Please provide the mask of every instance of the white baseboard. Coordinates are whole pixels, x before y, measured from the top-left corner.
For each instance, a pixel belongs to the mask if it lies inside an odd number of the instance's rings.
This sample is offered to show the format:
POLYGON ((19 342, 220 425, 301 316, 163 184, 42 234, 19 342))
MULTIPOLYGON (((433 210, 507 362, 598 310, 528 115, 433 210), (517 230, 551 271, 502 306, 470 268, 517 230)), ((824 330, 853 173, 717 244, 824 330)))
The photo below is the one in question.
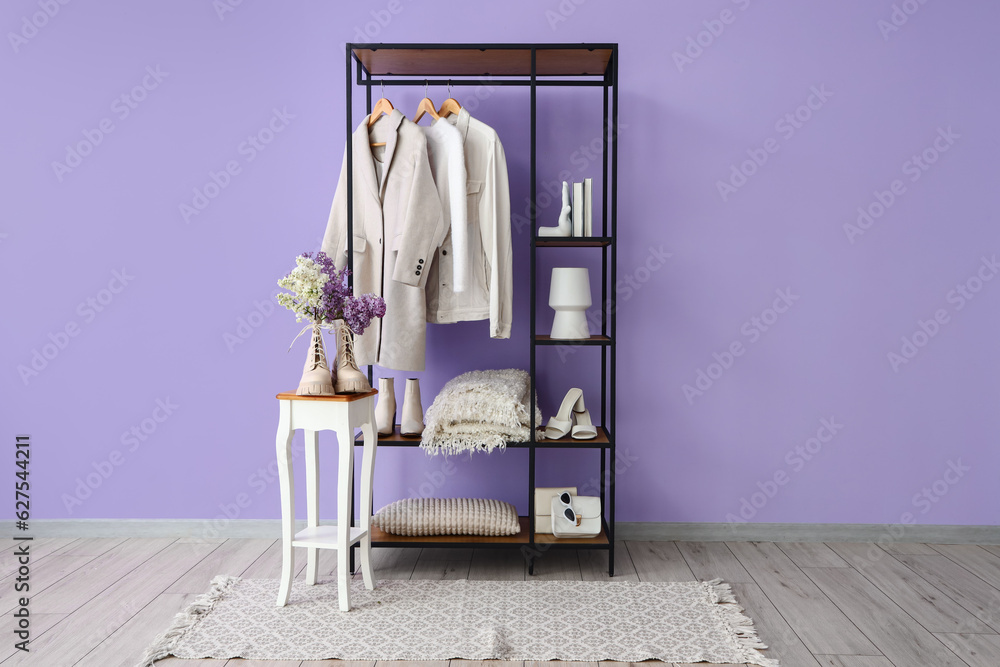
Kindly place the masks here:
MULTIPOLYGON (((5 534, 14 536, 29 535, 37 538, 50 537, 82 538, 109 537, 142 538, 271 538, 280 539, 281 519, 265 520, 239 519, 235 520, 154 519, 32 519, 27 532, 15 531, 14 521, 0 522, 5 534)), ((296 522, 296 531, 307 526, 303 519, 296 522)), ((337 522, 321 521, 323 525, 335 525, 337 522)))
MULTIPOLYGON (((1000 544, 1000 526, 914 525, 854 524, 722 523, 618 522, 616 540, 668 541, 750 541, 773 542, 848 542, 879 543, 908 542, 943 544, 1000 544)), ((280 520, 215 520, 73 519, 67 520, 32 520, 28 532, 15 531, 14 521, 0 521, 5 536, 15 536, 87 538, 94 537, 132 537, 139 538, 168 537, 194 539, 227 538, 280 538, 280 520)), ((305 521, 298 521, 298 527, 305 528, 305 521)), ((323 525, 336 525, 324 520, 323 525)))
POLYGON ((855 524, 744 523, 694 523, 622 522, 616 527, 616 540, 680 541, 836 542, 885 543, 905 542, 943 544, 1000 544, 1000 526, 975 525, 855 524))

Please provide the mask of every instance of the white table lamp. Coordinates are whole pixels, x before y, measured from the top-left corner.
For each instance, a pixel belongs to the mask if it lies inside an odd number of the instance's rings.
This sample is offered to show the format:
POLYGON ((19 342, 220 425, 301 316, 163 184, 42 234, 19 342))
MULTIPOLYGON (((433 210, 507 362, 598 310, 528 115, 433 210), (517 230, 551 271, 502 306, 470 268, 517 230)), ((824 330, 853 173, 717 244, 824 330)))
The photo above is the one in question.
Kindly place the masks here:
POLYGON ((592 304, 588 269, 559 267, 552 270, 549 300, 549 306, 556 310, 550 338, 564 340, 576 340, 589 338, 591 334, 585 312, 592 304))

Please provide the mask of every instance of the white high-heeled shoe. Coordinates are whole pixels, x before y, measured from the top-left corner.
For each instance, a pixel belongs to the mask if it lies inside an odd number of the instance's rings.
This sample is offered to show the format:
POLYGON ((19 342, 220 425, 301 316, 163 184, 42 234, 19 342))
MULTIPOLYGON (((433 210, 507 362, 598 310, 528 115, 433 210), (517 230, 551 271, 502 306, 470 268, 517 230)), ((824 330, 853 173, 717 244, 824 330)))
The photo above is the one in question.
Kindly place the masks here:
POLYGON ((424 428, 419 382, 418 378, 411 378, 406 381, 400 424, 400 433, 404 436, 420 436, 424 428))
POLYGON ((560 439, 570 434, 572 438, 581 440, 592 439, 597 436, 597 431, 591 420, 590 414, 585 405, 582 390, 578 388, 571 388, 565 396, 556 415, 550 418, 544 432, 546 439, 560 439))
POLYGON ((378 399, 375 410, 375 415, 378 435, 383 436, 390 436, 394 433, 395 424, 396 402, 394 394, 394 378, 380 378, 378 399))
MULTIPOLYGON (((572 413, 577 423, 572 427, 571 434, 572 439, 585 440, 594 439, 597 435, 597 431, 591 420, 589 410, 585 409, 581 411, 572 413)), ((581 405, 583 401, 581 394, 581 405)))
POLYGON ((544 432, 546 439, 556 439, 564 437, 571 432, 573 424, 573 413, 578 410, 582 412, 585 408, 583 401, 582 389, 572 387, 566 394, 557 413, 549 419, 544 432))
POLYGON ((568 182, 563 181, 562 198, 562 207, 558 221, 558 226, 552 227, 539 227, 537 234, 540 237, 568 237, 572 235, 572 220, 571 218, 572 208, 570 200, 570 187, 568 182))

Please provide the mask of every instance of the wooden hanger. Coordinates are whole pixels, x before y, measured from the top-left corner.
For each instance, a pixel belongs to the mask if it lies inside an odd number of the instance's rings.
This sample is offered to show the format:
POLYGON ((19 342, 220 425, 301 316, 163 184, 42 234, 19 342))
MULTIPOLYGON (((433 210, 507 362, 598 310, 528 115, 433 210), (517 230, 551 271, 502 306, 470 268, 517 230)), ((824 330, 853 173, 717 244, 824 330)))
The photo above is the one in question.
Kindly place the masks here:
POLYGON ((448 98, 442 103, 441 107, 438 111, 439 116, 443 118, 453 114, 458 114, 462 107, 454 98, 448 98))
POLYGON ((427 83, 425 80, 425 96, 419 103, 417 111, 412 122, 417 123, 425 113, 429 113, 434 120, 438 120, 441 116, 436 112, 434 104, 427 95, 427 83))
MULTIPOLYGON (((382 90, 383 96, 376 102, 369 119, 368 126, 369 130, 380 118, 383 114, 387 115, 391 114, 394 109, 392 104, 384 95, 384 83, 382 90)), ((387 142, 373 142, 369 145, 373 147, 385 146, 387 142)))
POLYGON ((444 101, 437 112, 440 117, 444 118, 454 113, 455 114, 459 113, 462 107, 451 95, 451 90, 450 79, 449 81, 448 90, 449 94, 449 98, 444 101))

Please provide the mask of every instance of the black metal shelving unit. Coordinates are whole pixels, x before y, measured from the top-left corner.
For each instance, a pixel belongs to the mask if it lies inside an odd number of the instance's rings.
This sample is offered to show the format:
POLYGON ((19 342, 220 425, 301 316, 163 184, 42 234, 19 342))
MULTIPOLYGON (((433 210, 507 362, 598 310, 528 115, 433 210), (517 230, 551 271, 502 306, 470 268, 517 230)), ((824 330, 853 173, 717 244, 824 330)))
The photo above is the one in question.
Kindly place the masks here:
MULTIPOLYGON (((601 395, 598 437, 592 440, 537 440, 533 410, 531 414, 530 442, 509 442, 507 447, 528 449, 528 516, 520 518, 522 531, 511 537, 445 536, 413 538, 389 535, 373 527, 372 547, 462 547, 519 548, 533 571, 533 561, 550 549, 594 549, 607 551, 609 576, 614 574, 615 498, 616 323, 617 211, 618 44, 614 43, 535 44, 417 44, 347 43, 346 48, 346 111, 347 191, 352 193, 353 86, 364 86, 367 112, 372 112, 372 87, 447 85, 454 87, 486 85, 528 87, 530 91, 530 200, 536 202, 537 89, 544 86, 603 87, 603 164, 601 237, 538 238, 533 230, 530 242, 530 363, 531 396, 536 388, 536 353, 539 348, 562 345, 599 347, 601 351, 601 395), (600 249, 602 256, 601 333, 579 341, 554 340, 537 332, 536 253, 550 247, 600 249), (600 451, 600 490, 603 530, 596 538, 557 539, 550 535, 534 535, 534 499, 536 452, 540 449, 579 449, 600 451)), ((397 429, 393 436, 379 439, 379 446, 419 446, 420 439, 400 436, 397 429)), ((353 200, 347 196, 347 259, 353 260, 353 200)), ((537 230, 535 205, 529 208, 530 229, 537 230)), ((374 376, 369 366, 369 380, 374 376)))

